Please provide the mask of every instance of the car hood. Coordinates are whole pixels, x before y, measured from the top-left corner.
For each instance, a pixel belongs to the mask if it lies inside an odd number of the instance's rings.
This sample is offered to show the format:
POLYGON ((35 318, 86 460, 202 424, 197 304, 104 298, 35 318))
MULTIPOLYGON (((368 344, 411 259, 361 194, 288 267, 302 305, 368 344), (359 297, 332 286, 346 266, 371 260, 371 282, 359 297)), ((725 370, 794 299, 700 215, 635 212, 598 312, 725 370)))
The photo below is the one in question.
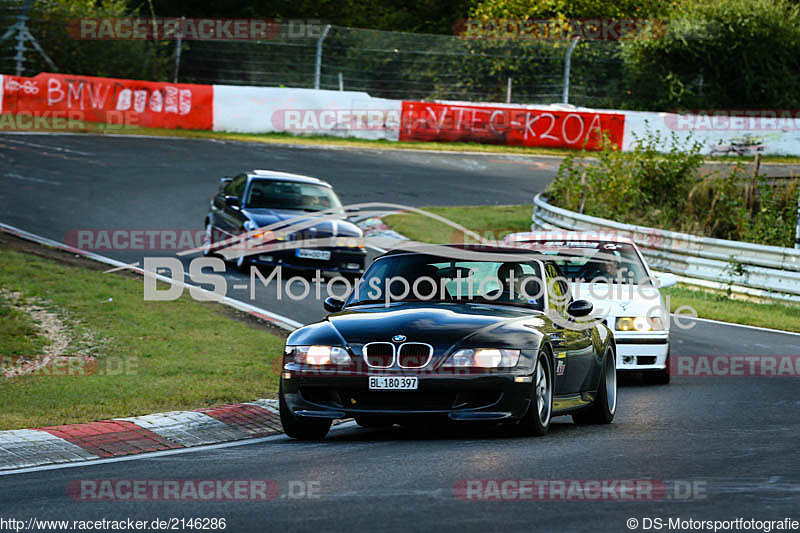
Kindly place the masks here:
MULTIPOLYGON (((247 208, 242 211, 251 221, 259 227, 267 226, 275 223, 293 219, 292 223, 296 223, 308 221, 312 221, 317 217, 312 213, 295 210, 286 210, 259 208, 257 209, 247 208)), ((362 233, 361 229, 353 223, 343 217, 332 220, 326 220, 312 226, 319 234, 324 235, 350 237, 360 237, 362 233)))
POLYGON ((664 316, 663 305, 660 293, 657 288, 614 284, 598 284, 582 283, 572 286, 573 295, 575 299, 584 299, 592 302, 594 307, 592 315, 607 317, 633 316, 664 316))
POLYGON ((296 345, 333 343, 349 345, 357 348, 369 342, 392 342, 392 338, 397 335, 405 336, 407 342, 419 342, 431 344, 437 353, 444 353, 457 344, 474 347, 485 346, 502 348, 525 347, 535 343, 531 336, 540 338, 539 328, 547 323, 540 312, 520 307, 497 305, 428 302, 424 303, 394 303, 387 307, 382 304, 356 306, 331 315, 324 321, 298 330, 291 335, 287 343, 296 345))

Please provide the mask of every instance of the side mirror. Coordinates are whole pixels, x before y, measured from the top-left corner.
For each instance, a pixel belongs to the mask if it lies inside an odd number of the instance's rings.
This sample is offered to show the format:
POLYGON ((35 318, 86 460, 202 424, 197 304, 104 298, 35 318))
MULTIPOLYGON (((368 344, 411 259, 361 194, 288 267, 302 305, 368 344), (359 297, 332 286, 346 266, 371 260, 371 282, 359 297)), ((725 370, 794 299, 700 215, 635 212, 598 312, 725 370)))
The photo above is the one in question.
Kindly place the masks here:
POLYGON ((333 297, 329 297, 324 300, 323 306, 325 310, 331 313, 341 311, 343 307, 345 302, 338 298, 333 297))
POLYGON ((659 288, 664 288, 672 286, 677 284, 678 282, 677 276, 671 273, 661 273, 654 277, 659 281, 659 288))
POLYGON ((583 317, 588 315, 592 312, 593 308, 593 304, 586 300, 575 300, 569 304, 567 311, 571 317, 583 317))
POLYGON ((239 197, 235 196, 228 195, 224 197, 224 201, 227 206, 233 208, 237 208, 240 206, 240 202, 239 197))

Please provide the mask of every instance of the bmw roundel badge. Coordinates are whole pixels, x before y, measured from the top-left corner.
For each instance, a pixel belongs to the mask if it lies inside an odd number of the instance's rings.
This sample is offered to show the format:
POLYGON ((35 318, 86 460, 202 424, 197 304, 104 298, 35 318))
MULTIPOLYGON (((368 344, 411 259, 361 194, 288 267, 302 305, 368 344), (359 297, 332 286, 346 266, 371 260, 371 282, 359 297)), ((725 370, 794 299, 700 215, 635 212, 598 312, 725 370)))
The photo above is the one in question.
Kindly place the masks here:
POLYGON ((397 343, 405 341, 407 337, 403 335, 399 335, 399 334, 392 337, 392 341, 397 343))

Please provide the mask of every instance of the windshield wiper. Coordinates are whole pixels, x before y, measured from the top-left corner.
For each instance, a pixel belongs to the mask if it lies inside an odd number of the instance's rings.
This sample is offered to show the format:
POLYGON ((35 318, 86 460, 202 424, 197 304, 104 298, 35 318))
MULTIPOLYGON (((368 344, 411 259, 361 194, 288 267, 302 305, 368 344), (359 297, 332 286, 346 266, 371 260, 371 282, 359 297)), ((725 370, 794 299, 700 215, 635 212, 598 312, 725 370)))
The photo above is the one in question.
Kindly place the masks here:
MULTIPOLYGON (((405 298, 403 299, 391 299, 388 303, 392 304, 397 303, 452 303, 452 300, 438 299, 421 299, 405 298)), ((378 303, 382 304, 386 304, 386 299, 377 299, 375 300, 360 300, 347 304, 347 307, 351 306, 360 305, 374 304, 378 303)))

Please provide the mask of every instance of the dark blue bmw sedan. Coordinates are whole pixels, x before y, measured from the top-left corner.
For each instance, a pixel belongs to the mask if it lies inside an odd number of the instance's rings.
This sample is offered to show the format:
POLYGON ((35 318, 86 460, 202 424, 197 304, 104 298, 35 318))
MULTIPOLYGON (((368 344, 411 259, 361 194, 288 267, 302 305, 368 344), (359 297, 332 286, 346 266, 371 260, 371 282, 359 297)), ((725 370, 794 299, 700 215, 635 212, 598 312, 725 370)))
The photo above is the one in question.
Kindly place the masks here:
POLYGON ((239 270, 247 271, 251 265, 278 266, 301 270, 316 270, 358 276, 363 273, 366 253, 364 248, 362 230, 347 219, 341 202, 330 184, 317 178, 268 170, 254 170, 229 178, 222 178, 219 190, 212 198, 209 212, 204 221, 206 233, 206 253, 218 253, 225 249, 239 270))

